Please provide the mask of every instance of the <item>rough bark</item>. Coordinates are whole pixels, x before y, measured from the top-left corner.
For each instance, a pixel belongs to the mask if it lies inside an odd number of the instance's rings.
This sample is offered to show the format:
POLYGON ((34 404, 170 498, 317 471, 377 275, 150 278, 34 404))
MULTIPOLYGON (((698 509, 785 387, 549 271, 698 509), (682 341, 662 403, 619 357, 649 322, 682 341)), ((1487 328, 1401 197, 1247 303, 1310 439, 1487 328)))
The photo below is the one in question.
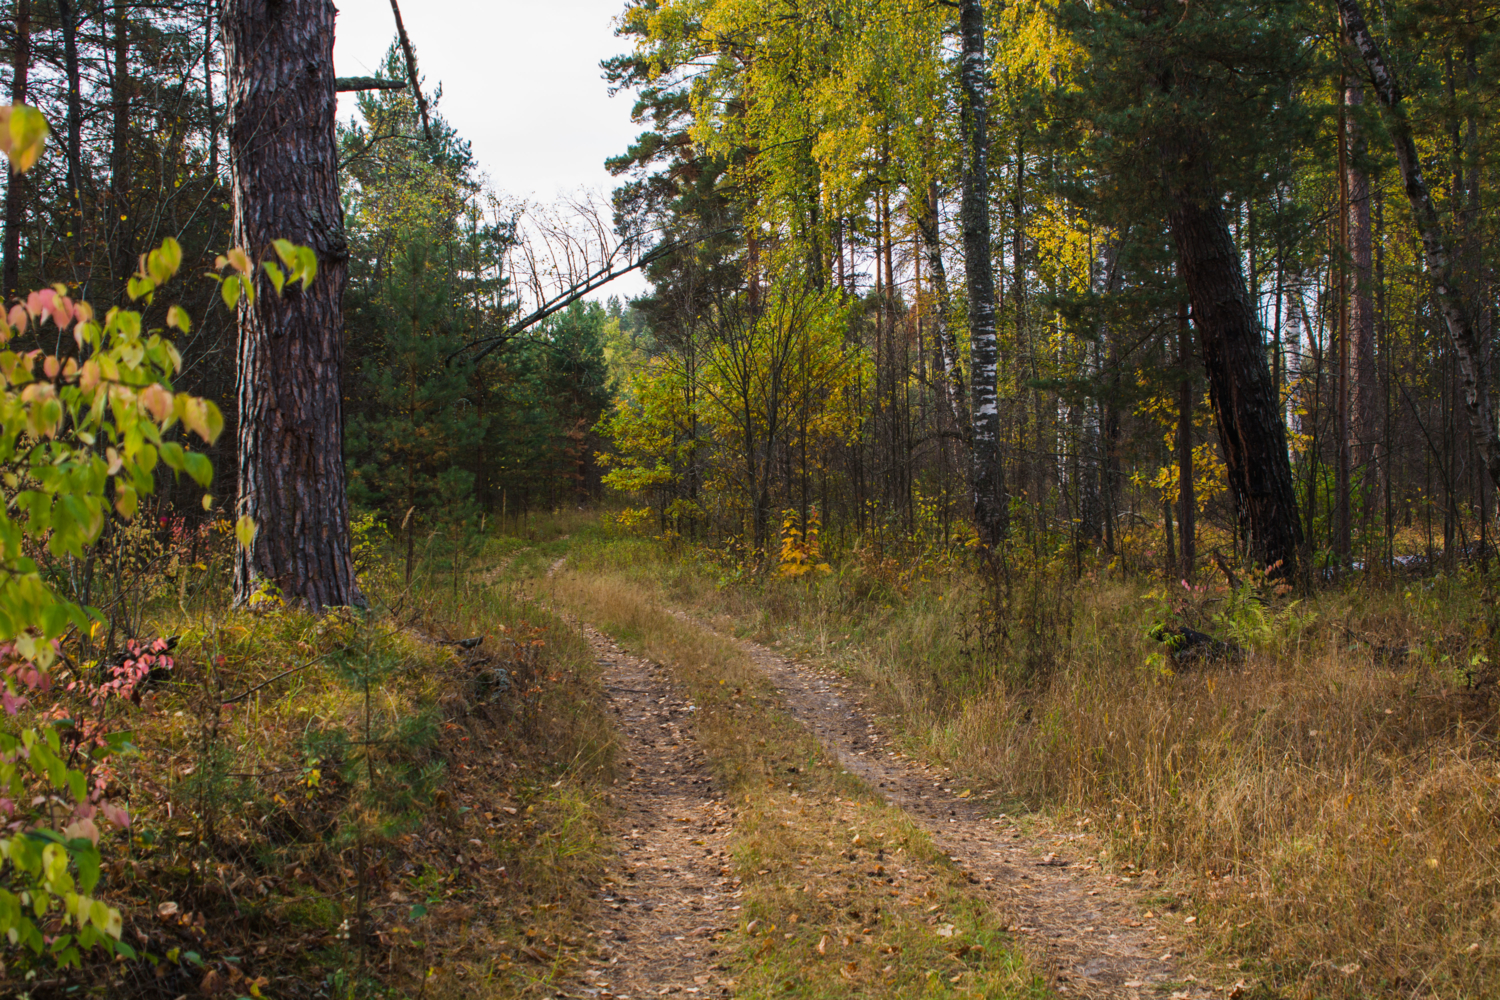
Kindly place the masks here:
POLYGON ((337 92, 355 92, 375 90, 405 90, 409 85, 406 81, 391 80, 374 77, 338 77, 335 88, 337 92))
POLYGON ((969 315, 971 366, 972 478, 975 522, 981 544, 991 548, 1008 534, 1008 514, 1001 457, 997 380, 997 352, 995 291, 989 220, 988 97, 984 15, 982 0, 960 0, 962 114, 965 148, 962 216, 969 315))
POLYGON ((1454 277, 1454 254, 1427 186, 1400 87, 1369 30, 1357 0, 1338 0, 1347 38, 1358 51, 1366 67, 1394 146, 1406 193, 1421 240, 1431 288, 1457 357, 1471 431, 1492 482, 1500 487, 1500 436, 1493 417, 1481 338, 1470 309, 1454 277))
MULTIPOLYGON (((1374 482, 1378 446, 1382 436, 1381 411, 1385 397, 1379 381, 1375 357, 1375 330, 1373 250, 1369 177, 1365 167, 1367 146, 1356 114, 1348 114, 1346 118, 1348 215, 1347 226, 1350 273, 1349 323, 1351 367, 1353 458, 1366 482, 1374 482)), ((1356 80, 1346 84, 1345 102, 1347 109, 1359 108, 1363 103, 1363 89, 1356 80)))
POLYGON ((343 453, 343 416, 340 390, 343 355, 342 302, 348 259, 336 173, 335 84, 332 57, 335 10, 330 0, 226 0, 223 21, 228 69, 228 127, 235 242, 258 261, 268 253, 272 239, 283 238, 314 248, 318 258, 318 276, 306 290, 289 285, 281 298, 262 277, 253 306, 242 300, 239 311, 239 513, 251 516, 259 527, 252 546, 236 556, 235 599, 245 602, 265 581, 278 586, 284 599, 314 608, 363 604, 351 558, 343 453))
MULTIPOLYGON (((19 294, 19 240, 27 191, 27 183, 23 175, 8 166, 8 182, 5 206, 3 261, 0 265, 0 296, 6 303, 19 294)), ((16 39, 14 49, 13 76, 11 99, 12 104, 25 104, 28 98, 28 86, 31 57, 31 0, 17 0, 15 23, 16 39)))
MULTIPOLYGON (((1283 576, 1293 572, 1302 539, 1282 418, 1241 264, 1224 214, 1210 184, 1185 182, 1174 185, 1169 223, 1188 292, 1231 488, 1242 533, 1248 536, 1251 557, 1283 576)), ((1169 162, 1187 163, 1189 176, 1204 169, 1195 150, 1178 150, 1164 158, 1169 162)))

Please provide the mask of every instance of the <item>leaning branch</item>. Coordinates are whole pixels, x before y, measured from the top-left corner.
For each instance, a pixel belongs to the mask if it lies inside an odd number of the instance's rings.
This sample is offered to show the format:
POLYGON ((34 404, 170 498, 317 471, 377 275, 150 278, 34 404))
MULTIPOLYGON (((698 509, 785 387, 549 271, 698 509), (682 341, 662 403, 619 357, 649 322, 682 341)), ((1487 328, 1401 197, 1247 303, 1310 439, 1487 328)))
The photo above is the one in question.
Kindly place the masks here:
POLYGON ((527 329, 578 301, 617 278, 642 268, 671 253, 734 230, 722 229, 659 246, 649 251, 632 263, 622 266, 609 263, 545 301, 534 311, 506 326, 502 332, 470 342, 449 356, 444 362, 450 364, 466 352, 481 348, 472 358, 476 363, 507 344, 527 329))
POLYGON ((623 267, 606 266, 550 299, 532 312, 510 324, 501 333, 471 342, 447 358, 449 364, 468 350, 483 348, 472 359, 476 363, 504 346, 527 329, 576 302, 613 280, 647 265, 662 255, 666 249, 659 249, 645 255, 635 262, 623 267))
POLYGON ((1399 84, 1369 30, 1357 0, 1338 0, 1346 35, 1364 61, 1380 103, 1387 128, 1393 140, 1404 186, 1421 239, 1433 294, 1457 353, 1472 434, 1480 446, 1491 481, 1500 487, 1500 435, 1494 422, 1484 368, 1484 352, 1468 305, 1454 279, 1452 251, 1426 183, 1399 84))
POLYGON ((391 0, 391 5, 395 19, 400 43, 403 49, 411 87, 416 100, 423 124, 426 141, 432 143, 432 135, 429 118, 428 107, 420 86, 415 55, 406 30, 399 7, 398 0, 391 0))

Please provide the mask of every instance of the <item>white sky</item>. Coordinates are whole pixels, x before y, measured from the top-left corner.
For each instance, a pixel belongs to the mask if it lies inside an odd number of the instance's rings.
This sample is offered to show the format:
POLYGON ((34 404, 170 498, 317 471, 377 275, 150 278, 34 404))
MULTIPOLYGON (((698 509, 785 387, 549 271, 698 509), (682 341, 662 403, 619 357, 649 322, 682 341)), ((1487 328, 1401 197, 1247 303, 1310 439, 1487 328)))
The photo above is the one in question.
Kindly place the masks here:
MULTIPOLYGON (((441 113, 471 145, 479 167, 499 191, 546 203, 588 188, 607 194, 616 184, 603 165, 605 158, 623 153, 641 130, 629 120, 634 97, 629 92, 610 98, 599 61, 627 50, 629 44, 613 35, 613 19, 624 9, 624 0, 403 0, 402 15, 429 93, 442 84, 441 113)), ((373 75, 396 32, 389 0, 335 0, 339 13, 336 26, 335 69, 342 76, 373 75)), ((647 286, 636 271, 603 288, 594 298, 639 296, 647 286)), ((353 95, 340 95, 340 119, 346 120, 355 113, 353 95)))

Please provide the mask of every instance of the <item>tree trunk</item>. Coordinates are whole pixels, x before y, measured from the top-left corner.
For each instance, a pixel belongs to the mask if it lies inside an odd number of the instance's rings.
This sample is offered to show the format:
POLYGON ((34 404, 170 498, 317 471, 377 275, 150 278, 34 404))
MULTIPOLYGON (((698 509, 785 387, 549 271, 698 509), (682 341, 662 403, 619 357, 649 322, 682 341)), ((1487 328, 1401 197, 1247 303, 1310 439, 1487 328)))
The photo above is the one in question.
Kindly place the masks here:
POLYGON ((81 98, 75 10, 71 0, 57 0, 64 46, 64 66, 67 89, 67 134, 65 148, 68 196, 71 215, 67 229, 73 234, 72 245, 76 247, 81 239, 83 222, 81 187, 81 98))
MULTIPOLYGON (((0 265, 0 302, 7 303, 19 294, 19 240, 27 189, 27 184, 22 174, 8 166, 8 182, 5 206, 3 261, 0 265)), ((11 98, 12 104, 25 104, 28 98, 28 81, 31 58, 31 0, 17 0, 15 19, 16 40, 14 50, 13 75, 11 98)))
POLYGON ((259 527, 252 546, 236 555, 235 600, 245 602, 265 580, 279 587, 284 598, 316 610, 331 606, 363 605, 351 558, 343 452, 343 416, 340 390, 343 355, 342 301, 348 258, 336 172, 334 71, 332 62, 335 10, 330 0, 226 0, 223 23, 228 69, 228 125, 235 242, 259 261, 278 237, 314 248, 319 274, 306 290, 289 285, 279 298, 267 280, 259 280, 254 305, 242 299, 239 309, 239 513, 251 516, 259 527))
MULTIPOLYGON (((1367 147, 1357 116, 1346 112, 1347 162, 1346 171, 1348 199, 1347 231, 1350 268, 1349 332, 1350 336, 1352 409, 1353 459, 1360 472, 1361 481, 1372 487, 1377 481, 1377 454, 1382 435, 1381 412, 1384 396, 1379 380, 1375 357, 1375 329, 1373 251, 1369 176, 1365 168, 1367 147)), ((1351 79, 1345 89, 1346 109, 1359 108, 1363 103, 1363 87, 1351 79)))
POLYGON ((1360 53, 1368 71, 1394 145, 1414 221, 1420 235, 1432 292, 1457 354, 1471 430, 1493 484, 1500 485, 1500 436, 1493 417, 1481 340, 1468 305, 1454 279, 1452 250, 1426 185, 1411 126, 1404 107, 1399 85, 1370 33, 1357 0, 1337 0, 1344 18, 1346 35, 1360 53))
POLYGON ((213 80, 213 35, 214 23, 213 8, 209 7, 205 15, 204 72, 205 102, 209 123, 209 176, 211 183, 218 184, 218 129, 219 123, 214 99, 213 80))
POLYGON ((1179 309, 1179 325, 1177 339, 1179 373, 1178 400, 1178 422, 1176 448, 1178 454, 1179 476, 1179 510, 1178 519, 1181 538, 1180 579, 1191 582, 1195 573, 1195 524, 1196 506, 1192 441, 1194 397, 1191 373, 1192 352, 1189 328, 1189 312, 1187 304, 1183 303, 1179 309))
POLYGON ((130 82, 129 77, 129 25, 127 4, 117 3, 114 10, 115 32, 113 48, 112 131, 110 198, 112 213, 108 229, 113 231, 111 269, 116 291, 122 289, 135 269, 135 262, 133 233, 136 222, 132 217, 129 123, 130 82))
POLYGON ((960 0, 962 113, 966 148, 962 208, 966 278, 969 308, 971 369, 972 469, 975 525, 982 545, 993 548, 1008 532, 1008 514, 1001 457, 997 381, 998 360, 994 277, 990 243, 988 139, 988 73, 985 46, 984 12, 981 0, 960 0))
POLYGON ((948 284, 940 237, 939 192, 937 182, 933 181, 929 185, 914 221, 918 230, 928 264, 935 306, 935 330, 933 340, 938 358, 940 396, 946 423, 945 430, 958 432, 964 423, 960 416, 965 406, 965 389, 962 369, 958 357, 958 350, 948 311, 948 284))
MULTIPOLYGON (((1211 184, 1189 182, 1175 186, 1169 222, 1199 335, 1201 352, 1242 535, 1247 534, 1252 557, 1282 577, 1293 572, 1302 539, 1282 419, 1240 260, 1223 213, 1211 184)), ((1165 155, 1166 162, 1187 162, 1189 176, 1202 169, 1191 147, 1180 155, 1165 155)))
MULTIPOLYGON (((1341 107, 1338 143, 1338 175, 1339 209, 1337 232, 1337 318, 1334 326, 1335 344, 1335 499, 1333 547, 1342 568, 1349 562, 1352 544, 1350 481, 1352 434, 1350 415, 1351 381, 1349 279, 1346 257, 1349 245, 1349 211, 1347 130, 1344 123, 1348 110, 1341 107)), ((1344 99, 1341 85, 1340 100, 1344 99)))

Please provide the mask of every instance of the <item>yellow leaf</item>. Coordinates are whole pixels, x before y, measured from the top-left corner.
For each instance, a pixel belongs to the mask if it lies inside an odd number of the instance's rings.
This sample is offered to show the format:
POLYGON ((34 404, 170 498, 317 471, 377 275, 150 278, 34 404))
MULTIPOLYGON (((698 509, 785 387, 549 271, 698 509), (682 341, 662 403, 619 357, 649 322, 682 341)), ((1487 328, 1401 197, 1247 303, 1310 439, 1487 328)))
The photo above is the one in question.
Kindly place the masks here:
POLYGON ((13 105, 5 116, 5 148, 12 166, 18 173, 24 173, 35 164, 43 152, 48 131, 46 120, 40 111, 24 105, 13 105))
POLYGON ((236 538, 241 548, 249 550, 257 531, 257 526, 254 520, 248 515, 244 515, 239 518, 235 528, 236 538))

